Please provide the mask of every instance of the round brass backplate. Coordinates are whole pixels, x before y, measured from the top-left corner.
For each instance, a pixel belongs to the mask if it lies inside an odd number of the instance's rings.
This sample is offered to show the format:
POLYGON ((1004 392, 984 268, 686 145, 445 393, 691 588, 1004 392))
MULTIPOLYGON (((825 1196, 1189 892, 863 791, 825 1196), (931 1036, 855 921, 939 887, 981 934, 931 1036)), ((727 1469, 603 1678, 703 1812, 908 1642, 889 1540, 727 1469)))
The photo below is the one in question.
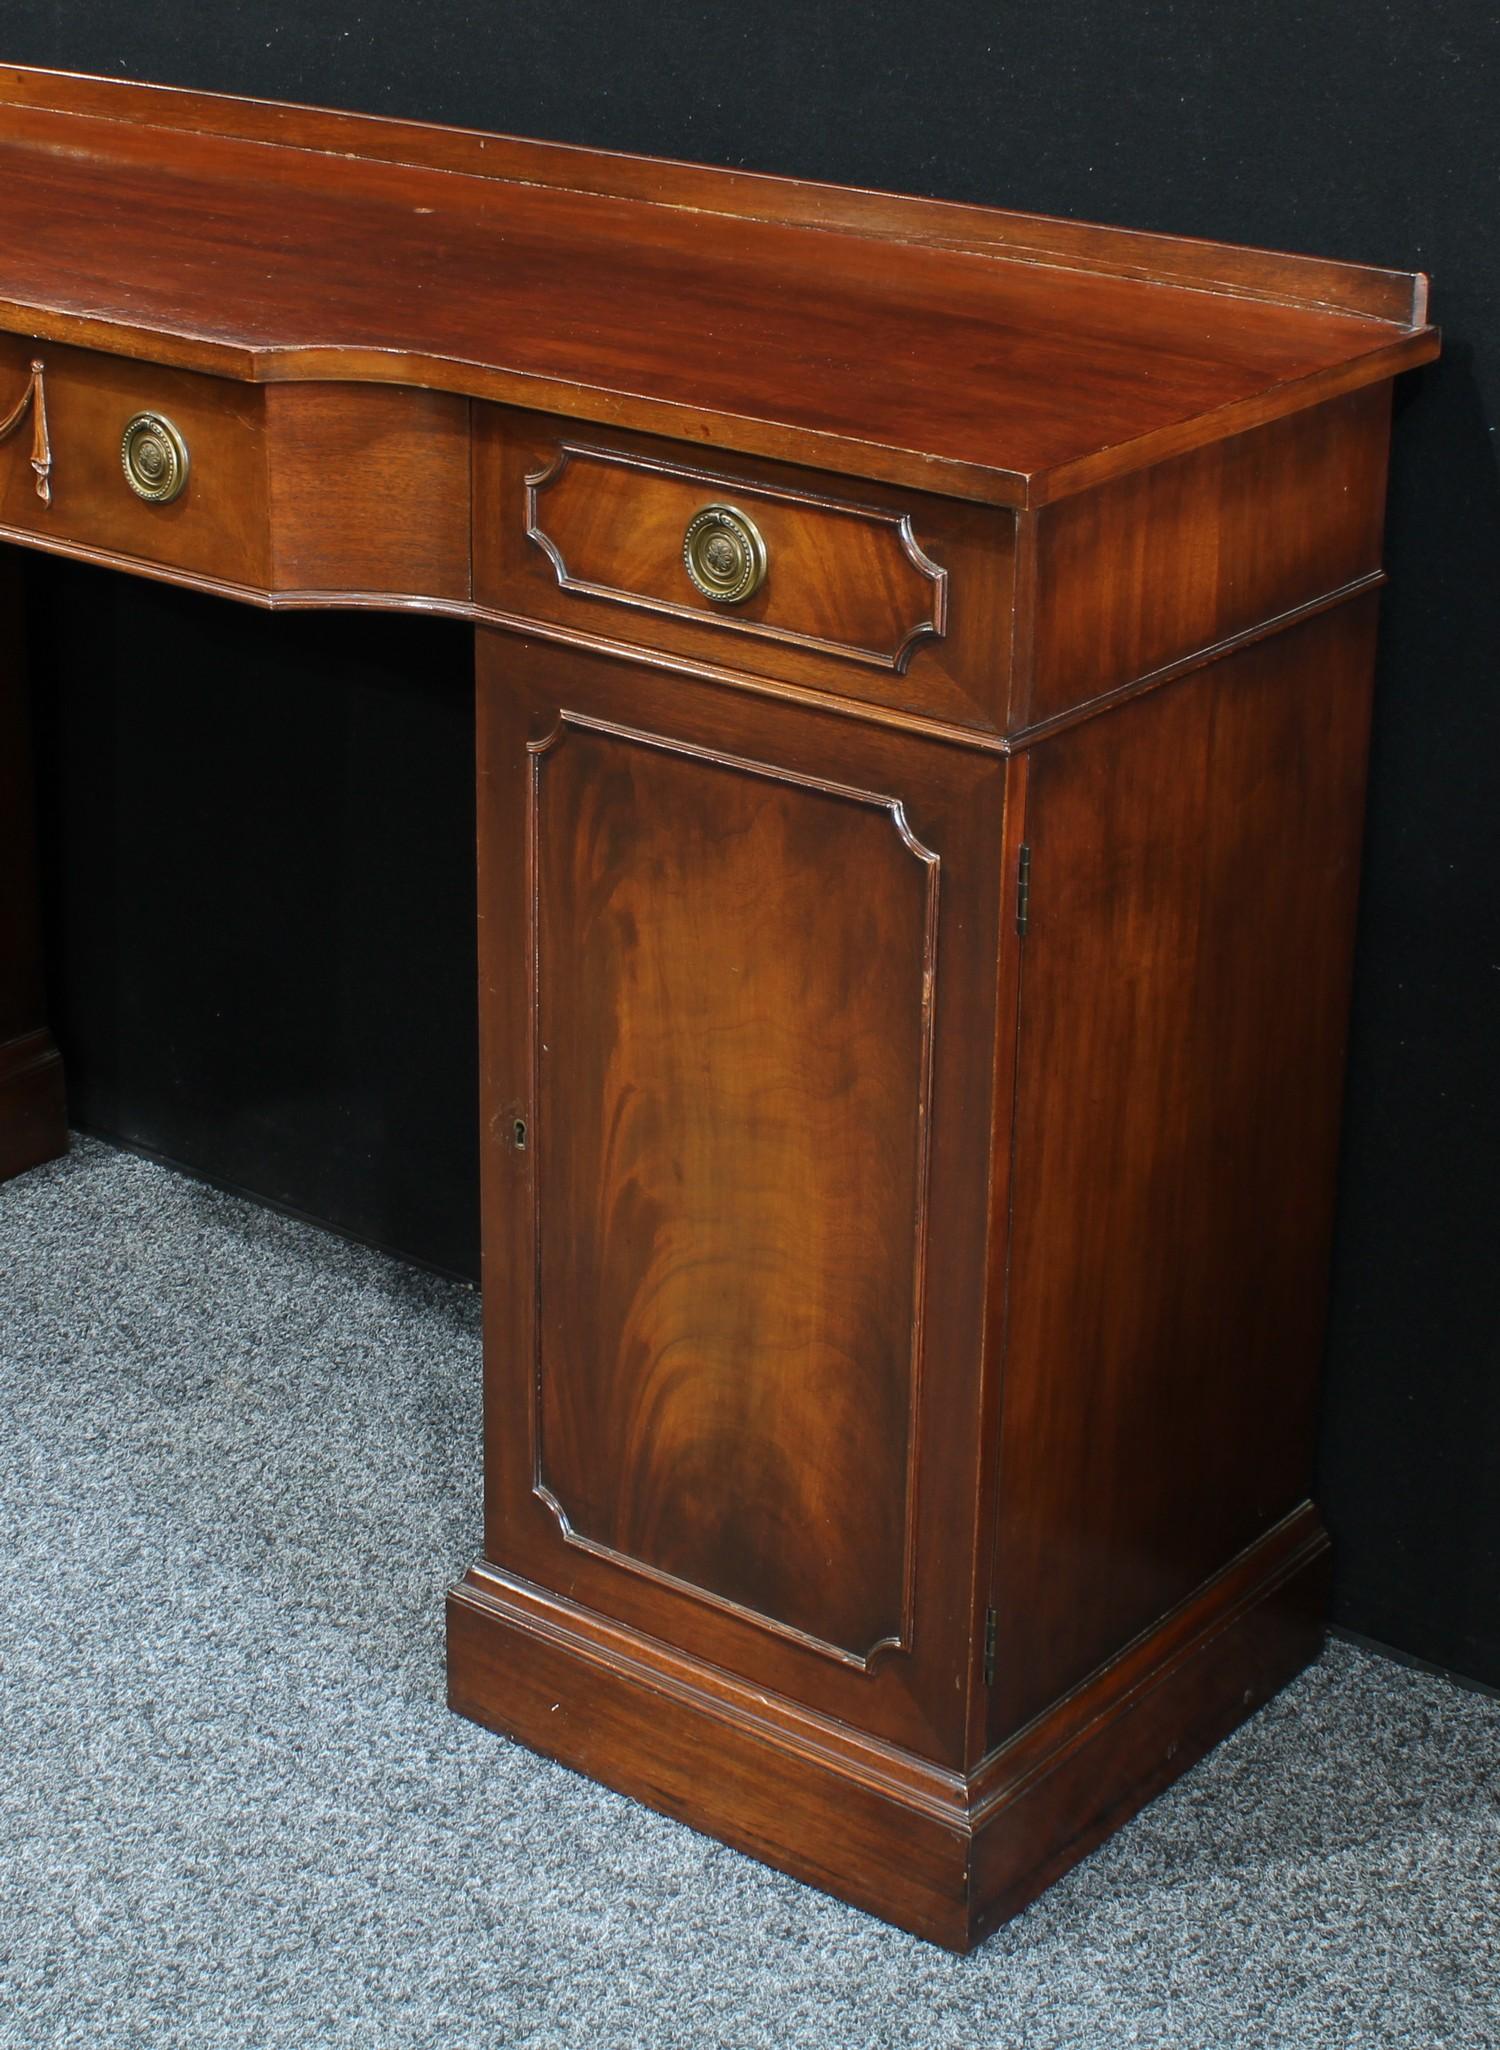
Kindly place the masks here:
POLYGON ((164 416, 150 412, 136 415, 128 423, 121 442, 122 465, 127 484, 140 498, 156 504, 167 504, 179 496, 187 482, 189 457, 186 443, 177 428, 164 416))
POLYGON ((759 589, 767 574, 768 560, 765 542, 755 524, 742 511, 725 504, 712 504, 696 514, 687 527, 684 540, 684 563, 693 585, 704 596, 723 605, 743 602, 759 589))

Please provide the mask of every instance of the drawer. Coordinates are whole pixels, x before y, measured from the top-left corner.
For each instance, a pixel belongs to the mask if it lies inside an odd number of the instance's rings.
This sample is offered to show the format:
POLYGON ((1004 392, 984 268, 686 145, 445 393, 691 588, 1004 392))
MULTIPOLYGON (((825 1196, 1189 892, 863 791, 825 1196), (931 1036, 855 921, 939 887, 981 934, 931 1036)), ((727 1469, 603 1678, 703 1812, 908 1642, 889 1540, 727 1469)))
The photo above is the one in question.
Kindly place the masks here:
POLYGON ((257 385, 0 335, 0 423, 27 392, 32 361, 40 361, 50 461, 48 500, 39 497, 33 461, 37 412, 35 399, 0 446, 0 536, 247 596, 320 604, 382 602, 458 610, 469 603, 469 400, 460 396, 395 387, 328 382, 257 385), (181 490, 168 500, 150 501, 131 489, 121 456, 129 423, 143 415, 170 422, 188 456, 181 490))
POLYGON ((475 408, 475 599, 490 610, 799 684, 957 724, 997 730, 1001 722, 1008 668, 1014 518, 1010 512, 813 472, 500 407, 475 408))
MULTIPOLYGON (((263 587, 268 581, 267 481, 263 447, 261 393, 255 387, 9 335, 0 337, 0 422, 26 391, 32 361, 42 364, 41 388, 51 460, 48 503, 39 496, 33 463, 37 400, 0 446, 0 525, 9 535, 72 552, 147 564, 236 587, 263 587), (122 442, 130 422, 144 415, 170 422, 188 456, 182 488, 167 502, 149 502, 130 488, 122 460, 122 442)), ((136 438, 137 459, 145 476, 168 473, 160 429, 149 429, 136 438)))

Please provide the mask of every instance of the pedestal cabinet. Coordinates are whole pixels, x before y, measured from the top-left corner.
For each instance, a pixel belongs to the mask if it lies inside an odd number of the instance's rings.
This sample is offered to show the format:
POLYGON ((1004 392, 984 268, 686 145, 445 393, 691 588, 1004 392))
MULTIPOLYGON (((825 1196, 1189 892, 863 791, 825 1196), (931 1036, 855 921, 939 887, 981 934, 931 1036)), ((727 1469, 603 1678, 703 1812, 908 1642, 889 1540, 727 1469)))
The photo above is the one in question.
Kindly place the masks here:
POLYGON ((966 518, 910 492, 895 526, 849 477, 765 475, 743 460, 705 467, 620 436, 570 447, 565 427, 499 414, 478 430, 480 501, 515 523, 475 570, 520 608, 624 609, 639 647, 589 652, 482 630, 478 664, 489 1442, 486 1553, 449 1608, 455 1705, 941 1941, 962 1946, 1020 1903, 1304 1664, 1317 1648, 1327 1540, 1307 1498, 1358 860, 1384 476, 1387 395, 1377 387, 1134 474, 1040 513, 966 518), (683 532, 716 505, 754 519, 768 565, 761 616, 720 618, 682 572, 683 532), (798 627, 795 657, 826 703, 739 677, 765 633, 798 627), (607 472, 613 525, 596 532, 558 488, 607 472), (723 674, 660 659, 665 633, 716 638, 723 674), (925 610, 943 621, 878 669, 863 642, 894 648, 925 610), (838 643, 838 619, 861 605, 892 630, 838 643))
MULTIPOLYGON (((1437 351, 1417 276, 348 116, 12 70, 0 73, 0 156, 10 228, 0 287, 0 536, 267 605, 407 607, 471 619, 477 652, 486 1426, 483 1554, 448 1602, 454 1707, 927 1937, 965 1949, 1173 1779, 1317 1652, 1327 1552, 1310 1470, 1356 896, 1392 377, 1437 351)), ((0 680, 0 856, 13 887, 0 926, 0 1171, 18 1171, 63 1145, 59 1066, 44 1023, 14 635, 0 680)))

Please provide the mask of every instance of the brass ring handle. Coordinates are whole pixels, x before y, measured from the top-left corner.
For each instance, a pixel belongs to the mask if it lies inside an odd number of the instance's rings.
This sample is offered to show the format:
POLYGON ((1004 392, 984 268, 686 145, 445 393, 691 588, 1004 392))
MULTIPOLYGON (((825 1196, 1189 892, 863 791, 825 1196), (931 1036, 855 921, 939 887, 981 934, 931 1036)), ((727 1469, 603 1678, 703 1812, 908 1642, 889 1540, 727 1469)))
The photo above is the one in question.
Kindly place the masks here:
POLYGON ((188 446, 176 426, 163 415, 148 412, 135 415, 127 424, 121 441, 121 461, 126 481, 133 492, 142 499, 155 504, 168 504, 179 496, 187 483, 189 464, 188 446))
POLYGON ((696 514, 686 529, 683 552, 685 567, 694 586, 704 597, 721 604, 742 603, 762 586, 769 568, 766 544, 754 522, 740 510, 727 504, 711 504, 696 514))
POLYGON ((52 461, 46 414, 43 363, 39 360, 32 360, 29 382, 19 401, 0 422, 0 440, 5 439, 25 418, 29 409, 33 415, 33 446, 30 460, 35 476, 35 492, 44 504, 51 505, 50 476, 52 461))

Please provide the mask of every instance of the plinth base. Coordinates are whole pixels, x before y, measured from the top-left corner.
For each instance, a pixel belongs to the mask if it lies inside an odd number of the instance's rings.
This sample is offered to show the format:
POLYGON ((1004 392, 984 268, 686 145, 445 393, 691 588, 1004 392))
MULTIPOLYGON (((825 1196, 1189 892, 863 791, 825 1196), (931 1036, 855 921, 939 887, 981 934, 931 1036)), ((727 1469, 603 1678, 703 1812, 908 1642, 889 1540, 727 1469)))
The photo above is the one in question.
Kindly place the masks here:
POLYGON ((964 1952, 1009 1918, 1180 1775, 1316 1656, 1321 1644, 1328 1543, 1312 1507, 1305 1505, 1118 1657, 964 1776, 797 1707, 481 1562, 449 1595, 449 1697, 452 1708, 696 1828, 933 1942, 964 1952))

